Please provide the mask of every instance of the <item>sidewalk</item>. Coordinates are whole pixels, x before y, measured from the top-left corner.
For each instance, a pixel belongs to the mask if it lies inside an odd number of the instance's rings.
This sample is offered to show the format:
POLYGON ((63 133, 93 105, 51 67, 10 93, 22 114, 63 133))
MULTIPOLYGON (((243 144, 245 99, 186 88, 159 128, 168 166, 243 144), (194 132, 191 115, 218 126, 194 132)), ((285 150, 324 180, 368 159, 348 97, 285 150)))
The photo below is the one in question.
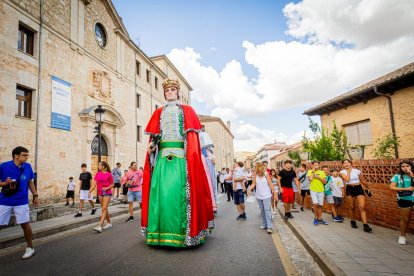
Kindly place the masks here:
MULTIPOLYGON (((75 218, 73 212, 62 216, 40 221, 33 222, 31 224, 33 235, 33 240, 41 238, 58 233, 76 228, 85 225, 93 223, 98 223, 101 213, 100 205, 97 205, 97 210, 96 214, 92 216, 89 210, 83 213, 82 217, 75 218)), ((17 244, 25 242, 22 230, 20 226, 15 226, 6 228, 0 230, 0 250, 17 244)), ((121 204, 117 204, 108 207, 109 211, 111 217, 127 214, 128 212, 128 205, 121 204)), ((134 211, 139 210, 139 206, 135 205, 134 211)))
MULTIPOLYGON (((313 226, 313 214, 310 209, 303 212, 293 212, 294 219, 288 219, 287 224, 292 230, 317 262, 326 275, 332 275, 414 275, 414 236, 410 235, 407 236, 407 245, 398 245, 399 231, 386 228, 374 225, 370 225, 373 229, 373 233, 364 233, 362 226, 362 222, 357 221, 358 229, 352 229, 350 226, 350 219, 345 219, 344 223, 337 223, 332 221, 330 214, 324 214, 322 218, 330 224, 313 226)), ((278 205, 279 213, 284 214, 283 206, 278 205)))

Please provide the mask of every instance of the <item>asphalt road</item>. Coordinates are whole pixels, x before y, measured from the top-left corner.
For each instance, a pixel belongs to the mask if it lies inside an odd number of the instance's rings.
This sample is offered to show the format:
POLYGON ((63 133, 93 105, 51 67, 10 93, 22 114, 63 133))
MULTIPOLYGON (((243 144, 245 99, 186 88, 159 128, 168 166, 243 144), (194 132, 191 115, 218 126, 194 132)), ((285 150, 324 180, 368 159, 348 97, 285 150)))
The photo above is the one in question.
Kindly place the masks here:
POLYGON ((236 208, 232 202, 227 202, 224 196, 220 195, 219 200, 219 213, 216 217, 216 227, 205 243, 199 247, 182 249, 153 247, 146 245, 144 238, 139 235, 138 229, 140 218, 140 212, 135 213, 135 221, 131 223, 125 223, 124 218, 113 220, 113 229, 105 230, 101 235, 90 229, 60 237, 35 246, 36 254, 33 258, 24 261, 20 259, 23 252, 17 252, 4 256, 0 260, 0 275, 130 275, 286 275, 276 248, 270 235, 259 229, 260 223, 260 216, 256 201, 251 198, 247 204, 247 221, 236 221, 236 208))

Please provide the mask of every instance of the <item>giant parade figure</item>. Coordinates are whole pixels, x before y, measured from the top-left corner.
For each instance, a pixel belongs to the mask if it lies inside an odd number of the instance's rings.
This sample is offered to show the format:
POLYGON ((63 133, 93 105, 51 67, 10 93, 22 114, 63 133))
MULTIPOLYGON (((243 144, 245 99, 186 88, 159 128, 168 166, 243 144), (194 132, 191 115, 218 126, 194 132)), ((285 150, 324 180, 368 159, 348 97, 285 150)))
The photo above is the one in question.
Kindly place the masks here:
POLYGON ((150 137, 144 171, 142 195, 142 206, 141 233, 146 236, 146 243, 150 245, 156 245, 180 247, 194 246, 205 242, 206 238, 214 226, 214 217, 210 189, 202 161, 200 148, 199 133, 202 127, 196 113, 190 106, 182 105, 179 101, 179 82, 175 80, 167 80, 163 83, 164 95, 167 102, 163 107, 157 109, 153 114, 145 130, 150 137))

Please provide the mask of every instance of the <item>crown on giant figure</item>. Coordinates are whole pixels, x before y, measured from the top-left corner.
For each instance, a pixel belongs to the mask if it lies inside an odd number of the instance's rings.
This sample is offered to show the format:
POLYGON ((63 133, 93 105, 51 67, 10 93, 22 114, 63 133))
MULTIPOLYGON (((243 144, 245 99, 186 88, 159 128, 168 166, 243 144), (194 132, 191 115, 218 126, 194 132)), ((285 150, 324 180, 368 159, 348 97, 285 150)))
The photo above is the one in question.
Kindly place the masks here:
POLYGON ((167 80, 162 83, 163 89, 165 90, 166 88, 174 86, 175 87, 178 89, 180 89, 180 85, 178 81, 178 80, 167 79, 167 80))

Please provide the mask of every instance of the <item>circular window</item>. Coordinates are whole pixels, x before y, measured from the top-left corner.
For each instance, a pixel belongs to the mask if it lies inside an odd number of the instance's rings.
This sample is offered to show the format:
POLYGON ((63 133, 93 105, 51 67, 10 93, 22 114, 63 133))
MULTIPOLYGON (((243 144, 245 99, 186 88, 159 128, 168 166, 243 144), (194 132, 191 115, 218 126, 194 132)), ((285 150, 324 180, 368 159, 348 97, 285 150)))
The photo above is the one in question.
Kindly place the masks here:
POLYGON ((106 33, 104 28, 101 23, 96 23, 95 28, 95 35, 97 42, 100 47, 105 47, 106 45, 107 40, 106 33))

